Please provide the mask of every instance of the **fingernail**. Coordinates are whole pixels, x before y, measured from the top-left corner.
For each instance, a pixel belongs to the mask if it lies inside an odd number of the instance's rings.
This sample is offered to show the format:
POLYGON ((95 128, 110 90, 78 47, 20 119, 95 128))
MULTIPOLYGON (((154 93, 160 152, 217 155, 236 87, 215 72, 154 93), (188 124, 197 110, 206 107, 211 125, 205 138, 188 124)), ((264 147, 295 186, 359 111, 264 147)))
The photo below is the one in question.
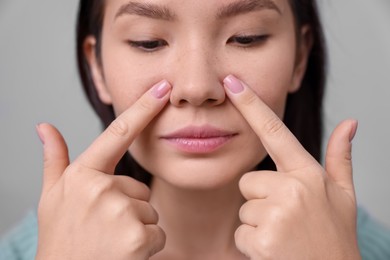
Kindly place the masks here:
POLYGON ((232 93, 237 94, 243 91, 244 89, 244 87, 242 83, 237 78, 232 75, 228 75, 223 81, 228 90, 230 90, 232 93))
POLYGON ((42 144, 46 144, 45 143, 44 137, 40 130, 40 124, 37 124, 36 127, 36 131, 39 138, 42 144))
POLYGON ((351 131, 350 133, 349 140, 351 143, 354 138, 357 132, 358 125, 358 121, 354 119, 352 122, 353 126, 351 131))
POLYGON ((152 95, 158 99, 160 99, 162 98, 169 92, 170 88, 170 84, 165 80, 163 80, 163 81, 155 85, 152 90, 152 95))

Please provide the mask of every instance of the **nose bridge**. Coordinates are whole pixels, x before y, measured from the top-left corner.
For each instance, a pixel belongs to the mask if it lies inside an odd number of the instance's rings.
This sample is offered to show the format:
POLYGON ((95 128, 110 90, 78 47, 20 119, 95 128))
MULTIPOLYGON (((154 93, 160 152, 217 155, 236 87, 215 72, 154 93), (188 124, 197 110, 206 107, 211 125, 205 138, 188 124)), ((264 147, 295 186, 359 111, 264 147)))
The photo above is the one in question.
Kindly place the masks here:
POLYGON ((214 51, 202 41, 192 41, 192 42, 182 47, 181 50, 176 53, 176 74, 171 97, 171 101, 175 104, 179 104, 188 103, 197 106, 207 103, 208 104, 219 104, 223 102, 225 97, 225 93, 222 85, 220 81, 220 76, 218 72, 218 59, 215 51, 214 51))
POLYGON ((180 58, 181 62, 178 63, 183 65, 179 68, 181 71, 183 76, 184 76, 182 80, 189 86, 193 84, 198 85, 199 90, 202 87, 206 89, 207 85, 213 81, 213 78, 217 77, 213 62, 212 60, 215 59, 212 53, 204 48, 195 46, 189 46, 184 52, 180 58))

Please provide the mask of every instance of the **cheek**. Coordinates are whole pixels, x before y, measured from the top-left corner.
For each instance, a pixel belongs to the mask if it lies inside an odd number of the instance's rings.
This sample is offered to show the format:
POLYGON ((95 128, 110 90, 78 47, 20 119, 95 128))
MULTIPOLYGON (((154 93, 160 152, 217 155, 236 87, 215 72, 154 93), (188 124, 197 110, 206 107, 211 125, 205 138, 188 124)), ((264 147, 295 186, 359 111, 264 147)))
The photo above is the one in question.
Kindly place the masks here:
POLYGON ((231 71, 236 71, 235 74, 249 86, 250 86, 261 99, 277 113, 279 117, 283 117, 285 102, 288 93, 292 83, 292 78, 294 67, 294 57, 289 53, 277 52, 270 52, 261 56, 244 59, 241 61, 238 59, 231 71))
POLYGON ((164 78, 164 74, 162 68, 165 68, 158 61, 153 55, 145 56, 131 52, 129 45, 122 41, 118 41, 114 36, 110 37, 106 34, 103 40, 102 56, 105 84, 108 92, 111 97, 113 105, 116 115, 118 115, 131 106, 135 102, 148 90, 155 84, 164 78))
POLYGON ((164 77, 158 64, 153 62, 147 63, 148 62, 141 63, 137 61, 141 59, 130 58, 125 47, 114 48, 116 47, 109 47, 107 52, 103 55, 104 61, 104 76, 106 85, 112 99, 114 109, 116 114, 118 115, 139 99, 143 94, 164 77))

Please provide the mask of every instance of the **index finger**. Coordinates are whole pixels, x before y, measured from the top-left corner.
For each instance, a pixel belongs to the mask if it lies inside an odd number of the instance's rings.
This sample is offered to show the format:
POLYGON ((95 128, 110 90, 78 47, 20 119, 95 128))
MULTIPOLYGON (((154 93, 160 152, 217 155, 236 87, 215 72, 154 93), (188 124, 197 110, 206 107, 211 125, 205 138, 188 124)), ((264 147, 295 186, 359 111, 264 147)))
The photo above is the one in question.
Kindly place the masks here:
POLYGON ((304 148, 279 117, 245 84, 233 76, 229 75, 224 81, 226 92, 234 106, 236 107, 260 139, 264 147, 275 163, 278 169, 285 171, 292 171, 309 165, 317 162, 304 148))
POLYGON ((170 84, 165 80, 158 83, 140 97, 134 104, 115 119, 107 128, 76 160, 77 162, 86 167, 110 174, 114 173, 115 168, 119 161, 127 151, 129 147, 135 138, 163 108, 169 99, 168 93, 170 92, 171 88, 170 84))

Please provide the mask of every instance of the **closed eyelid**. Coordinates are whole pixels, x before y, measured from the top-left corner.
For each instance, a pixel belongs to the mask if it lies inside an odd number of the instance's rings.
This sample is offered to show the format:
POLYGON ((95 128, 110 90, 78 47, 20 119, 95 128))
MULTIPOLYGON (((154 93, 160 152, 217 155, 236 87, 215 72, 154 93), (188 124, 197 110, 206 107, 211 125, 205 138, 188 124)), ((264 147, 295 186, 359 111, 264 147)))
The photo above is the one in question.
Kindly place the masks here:
POLYGON ((134 48, 140 50, 144 52, 154 52, 168 45, 166 41, 160 40, 151 40, 135 41, 129 40, 128 43, 134 48))

